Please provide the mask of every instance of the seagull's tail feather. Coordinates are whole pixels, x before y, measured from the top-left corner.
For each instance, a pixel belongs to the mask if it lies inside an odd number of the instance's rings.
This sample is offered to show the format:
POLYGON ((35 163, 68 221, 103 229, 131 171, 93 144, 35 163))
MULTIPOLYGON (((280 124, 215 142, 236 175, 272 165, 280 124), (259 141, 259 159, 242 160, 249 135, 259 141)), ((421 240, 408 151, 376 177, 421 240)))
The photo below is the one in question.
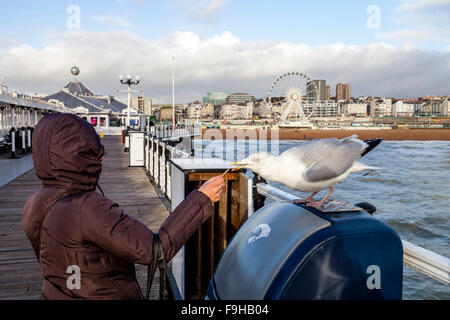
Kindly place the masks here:
POLYGON ((368 146, 363 152, 361 155, 362 158, 365 155, 381 143, 384 140, 381 138, 377 138, 375 139, 366 140, 364 141, 368 146))
POLYGON ((371 166, 355 161, 352 167, 352 172, 358 172, 368 170, 381 170, 384 168, 380 167, 377 167, 371 166))

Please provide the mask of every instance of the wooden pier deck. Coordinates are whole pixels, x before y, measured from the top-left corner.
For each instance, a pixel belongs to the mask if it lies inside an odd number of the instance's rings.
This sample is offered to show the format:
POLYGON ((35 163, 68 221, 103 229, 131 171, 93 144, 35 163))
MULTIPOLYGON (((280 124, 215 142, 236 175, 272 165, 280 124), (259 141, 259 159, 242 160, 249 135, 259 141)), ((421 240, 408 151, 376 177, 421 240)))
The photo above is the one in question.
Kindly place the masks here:
MULTIPOLYGON (((21 225, 22 210, 28 196, 41 187, 41 183, 32 169, 0 188, 0 299, 39 299, 42 280, 38 263, 34 253, 21 225)), ((105 146, 106 154, 104 158, 102 173, 99 184, 107 197, 118 203, 125 212, 137 218, 156 232, 169 214, 146 175, 143 168, 128 168, 128 153, 124 153, 120 137, 106 137, 101 140, 105 146)), ((147 273, 147 267, 136 265, 136 271, 144 295, 147 273)), ((159 281, 158 274, 156 274, 151 293, 151 299, 159 299, 159 281)))

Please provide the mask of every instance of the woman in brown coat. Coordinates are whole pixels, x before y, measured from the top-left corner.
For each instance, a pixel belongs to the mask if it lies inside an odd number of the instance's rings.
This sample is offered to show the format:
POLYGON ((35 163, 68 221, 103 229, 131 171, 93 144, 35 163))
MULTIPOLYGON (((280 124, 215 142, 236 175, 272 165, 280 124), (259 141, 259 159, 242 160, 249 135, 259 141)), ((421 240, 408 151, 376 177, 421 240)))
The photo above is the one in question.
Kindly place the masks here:
MULTIPOLYGON (((22 224, 39 261, 43 278, 42 299, 143 299, 142 293, 136 279, 134 263, 147 265, 152 261, 153 251, 153 232, 142 223, 123 212, 119 205, 95 191, 100 177, 104 152, 104 148, 94 128, 86 121, 74 115, 66 114, 44 116, 37 126, 33 134, 33 158, 36 175, 42 180, 43 187, 28 198, 23 211, 22 224), (74 287, 67 284, 73 270, 80 271, 80 285, 74 287)), ((217 201, 224 186, 223 177, 216 177, 206 182, 198 191, 192 192, 169 216, 158 232, 167 261, 171 260, 176 253, 202 223, 210 217, 213 211, 212 203, 217 201)))

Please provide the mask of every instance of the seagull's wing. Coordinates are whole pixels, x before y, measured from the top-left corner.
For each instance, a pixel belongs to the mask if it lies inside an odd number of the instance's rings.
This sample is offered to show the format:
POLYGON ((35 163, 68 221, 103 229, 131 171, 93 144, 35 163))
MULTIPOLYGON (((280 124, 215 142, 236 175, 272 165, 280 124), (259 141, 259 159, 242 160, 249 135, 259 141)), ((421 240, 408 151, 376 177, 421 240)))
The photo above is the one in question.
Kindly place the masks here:
POLYGON ((357 160, 361 157, 361 151, 364 147, 364 142, 354 137, 351 137, 341 140, 335 138, 327 139, 317 139, 302 143, 300 146, 292 148, 283 153, 281 157, 288 157, 292 159, 296 158, 299 161, 306 167, 304 174, 305 179, 310 182, 316 182, 331 179, 339 176, 349 169, 353 164, 357 160))

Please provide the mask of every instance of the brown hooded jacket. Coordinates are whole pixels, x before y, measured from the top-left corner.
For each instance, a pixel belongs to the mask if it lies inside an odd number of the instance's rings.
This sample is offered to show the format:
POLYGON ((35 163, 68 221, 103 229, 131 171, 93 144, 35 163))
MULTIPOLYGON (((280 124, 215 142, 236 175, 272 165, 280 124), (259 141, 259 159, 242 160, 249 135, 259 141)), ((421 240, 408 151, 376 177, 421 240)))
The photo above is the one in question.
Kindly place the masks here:
MULTIPOLYGON (((23 211, 22 224, 40 263, 43 278, 42 299, 143 299, 142 294, 136 279, 134 264, 148 264, 152 261, 153 233, 144 224, 123 212, 118 205, 95 191, 101 172, 104 149, 94 128, 86 121, 74 115, 68 114, 54 114, 44 117, 38 124, 33 134, 33 158, 36 174, 42 181, 43 187, 28 198, 23 211), (80 272, 80 288, 69 284, 72 273, 77 267, 80 272), (55 202, 45 217, 46 209, 55 202)), ((202 223, 210 217, 213 211, 212 201, 202 192, 194 191, 170 215, 158 231, 167 261, 169 261, 202 223)))

